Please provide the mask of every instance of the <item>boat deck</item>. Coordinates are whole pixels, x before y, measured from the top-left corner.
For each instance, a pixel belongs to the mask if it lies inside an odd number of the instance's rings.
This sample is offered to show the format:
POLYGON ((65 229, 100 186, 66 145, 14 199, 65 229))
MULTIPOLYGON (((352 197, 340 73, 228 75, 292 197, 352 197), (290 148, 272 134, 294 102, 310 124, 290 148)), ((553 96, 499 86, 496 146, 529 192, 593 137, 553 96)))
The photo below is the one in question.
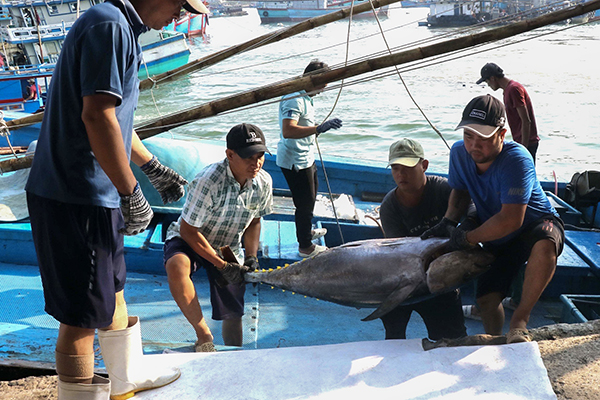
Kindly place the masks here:
MULTIPOLYGON (((244 322, 244 349, 260 349, 317 345, 382 340, 385 332, 380 321, 366 322, 360 321, 373 310, 360 310, 298 295, 265 285, 249 285, 247 289, 244 322)), ((49 365, 53 362, 58 323, 43 311, 43 292, 37 267, 31 262, 24 265, 0 262, 0 365, 49 365)), ((125 294, 130 314, 140 316, 145 353, 156 353, 168 351, 191 352, 195 336, 171 296, 163 269, 154 268, 152 273, 129 272, 125 294)), ((558 297, 561 293, 600 293, 598 279, 590 273, 590 266, 569 244, 559 259, 559 264, 555 277, 545 293, 545 297, 536 305, 530 321, 530 327, 537 327, 557 322, 563 309, 558 297)), ((266 267, 298 260, 293 221, 265 220, 261 236, 263 249, 261 264, 266 267)), ((27 223, 4 225, 14 230, 0 229, 3 253, 9 251, 11 243, 22 250, 23 243, 30 235, 27 223)), ((161 251, 162 225, 158 224, 151 232, 127 238, 129 249, 136 243, 142 248, 156 250, 155 259, 161 251)), ((205 315, 211 316, 208 282, 201 271, 193 277, 205 315)), ((427 332, 420 316, 415 313, 408 326, 407 337, 411 339, 427 337, 427 332)), ((220 323, 208 318, 208 323, 215 337, 218 350, 232 350, 222 345, 220 323)), ((485 333, 480 321, 466 320, 468 334, 485 333)), ((473 304, 472 284, 463 288, 463 304, 473 304)), ((364 226, 365 231, 372 233, 380 228, 364 226)), ((135 261, 142 264, 149 256, 135 261)), ((320 225, 333 224, 324 220, 320 225)), ((22 261, 30 257, 22 254, 22 261)), ((332 229, 326 238, 337 230, 332 229)))

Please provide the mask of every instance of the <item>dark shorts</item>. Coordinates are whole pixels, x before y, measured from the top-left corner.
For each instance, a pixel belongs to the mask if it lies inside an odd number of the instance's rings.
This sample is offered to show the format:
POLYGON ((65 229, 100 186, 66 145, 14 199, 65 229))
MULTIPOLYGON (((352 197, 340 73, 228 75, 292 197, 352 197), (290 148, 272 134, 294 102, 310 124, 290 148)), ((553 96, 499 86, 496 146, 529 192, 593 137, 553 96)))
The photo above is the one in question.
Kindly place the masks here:
POLYGON ((213 320, 224 320, 237 318, 241 318, 244 314, 244 305, 245 283, 237 284, 231 284, 221 287, 216 282, 220 274, 214 265, 200 256, 181 238, 176 237, 167 241, 164 246, 164 264, 177 253, 185 254, 191 260, 191 265, 190 278, 199 269, 203 267, 206 271, 209 281, 213 320))
POLYGON ((397 307, 381 318, 385 329, 386 339, 406 339, 406 328, 413 311, 416 311, 422 318, 427 328, 428 336, 431 340, 439 340, 443 338, 451 339, 463 337, 467 335, 462 308, 462 304, 459 290, 455 290, 421 302, 409 305, 397 307))
POLYGON ((91 329, 105 327, 111 324, 115 307, 115 293, 123 290, 126 278, 126 271, 124 258, 123 237, 118 231, 123 225, 121 210, 87 205, 66 204, 27 193, 27 199, 33 237, 45 296, 45 311, 60 322, 72 326, 91 329))
POLYGON ((519 272, 519 270, 527 261, 533 247, 538 241, 548 239, 554 243, 557 257, 562 253, 564 242, 564 225, 561 219, 554 216, 547 216, 531 223, 517 236, 506 243, 496 246, 489 245, 483 246, 489 251, 495 255, 496 259, 492 265, 491 269, 478 279, 476 296, 477 298, 490 293, 500 293, 505 296, 509 294, 509 290, 512 282, 519 272))

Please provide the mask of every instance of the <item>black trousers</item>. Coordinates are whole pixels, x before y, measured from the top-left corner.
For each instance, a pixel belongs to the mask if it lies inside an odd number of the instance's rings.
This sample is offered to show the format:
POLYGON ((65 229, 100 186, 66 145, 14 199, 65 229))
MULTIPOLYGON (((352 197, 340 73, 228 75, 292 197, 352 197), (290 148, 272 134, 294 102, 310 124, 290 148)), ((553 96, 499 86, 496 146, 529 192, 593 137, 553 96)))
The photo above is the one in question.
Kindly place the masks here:
POLYGON ((385 339, 406 339, 406 329, 412 312, 414 311, 420 314, 426 326, 430 340, 439 340, 443 338, 447 338, 452 339, 467 336, 462 309, 462 303, 459 291, 454 290, 421 302, 410 305, 397 307, 388 313, 381 317, 385 330, 385 339))
POLYGON ((317 169, 314 163, 311 167, 298 170, 281 168, 290 190, 295 208, 295 215, 296 235, 300 248, 307 248, 311 246, 312 242, 312 224, 313 212, 318 188, 317 169))

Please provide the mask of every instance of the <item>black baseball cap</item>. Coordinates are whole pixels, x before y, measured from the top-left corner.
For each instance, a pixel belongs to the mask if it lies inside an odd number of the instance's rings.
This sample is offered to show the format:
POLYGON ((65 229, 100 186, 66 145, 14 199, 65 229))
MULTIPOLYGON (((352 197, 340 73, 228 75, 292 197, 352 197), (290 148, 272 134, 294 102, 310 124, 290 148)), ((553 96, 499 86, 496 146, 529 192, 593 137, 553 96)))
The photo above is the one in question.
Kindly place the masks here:
POLYGON ((488 138, 494 135, 500 129, 504 127, 506 121, 505 112, 505 108, 503 102, 488 94, 476 97, 469 102, 465 108, 462 115, 462 119, 460 123, 455 129, 456 130, 463 128, 473 132, 484 138, 488 138))
POLYGON ((202 0, 188 0, 183 4, 183 8, 187 11, 191 13, 198 14, 207 14, 210 12, 204 4, 202 0))
POLYGON ((476 84, 480 84, 488 79, 493 76, 498 77, 503 77, 504 75, 502 68, 500 68, 497 64, 493 63, 486 63, 482 68, 480 74, 481 74, 481 78, 476 82, 476 84))
POLYGON ((255 125, 251 124, 243 123, 232 127, 226 138, 227 148, 233 150, 242 158, 248 158, 257 153, 264 152, 271 154, 266 146, 266 140, 262 130, 255 125))

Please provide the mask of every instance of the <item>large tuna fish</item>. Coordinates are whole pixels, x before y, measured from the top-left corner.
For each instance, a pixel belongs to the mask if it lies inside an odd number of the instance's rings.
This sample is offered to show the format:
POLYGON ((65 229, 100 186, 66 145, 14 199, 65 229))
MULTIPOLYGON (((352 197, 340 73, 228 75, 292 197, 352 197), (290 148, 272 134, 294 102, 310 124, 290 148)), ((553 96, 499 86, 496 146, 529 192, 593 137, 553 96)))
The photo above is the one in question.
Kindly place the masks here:
POLYGON ((411 237, 392 239, 376 239, 353 242, 329 249, 311 258, 300 261, 288 266, 275 269, 252 272, 245 275, 246 282, 262 282, 301 294, 357 308, 378 308, 363 321, 367 321, 381 317, 403 302, 409 303, 410 299, 436 292, 442 292, 460 286, 485 271, 493 260, 493 256, 481 249, 447 253, 446 246, 448 239, 434 238, 425 240, 411 237))

